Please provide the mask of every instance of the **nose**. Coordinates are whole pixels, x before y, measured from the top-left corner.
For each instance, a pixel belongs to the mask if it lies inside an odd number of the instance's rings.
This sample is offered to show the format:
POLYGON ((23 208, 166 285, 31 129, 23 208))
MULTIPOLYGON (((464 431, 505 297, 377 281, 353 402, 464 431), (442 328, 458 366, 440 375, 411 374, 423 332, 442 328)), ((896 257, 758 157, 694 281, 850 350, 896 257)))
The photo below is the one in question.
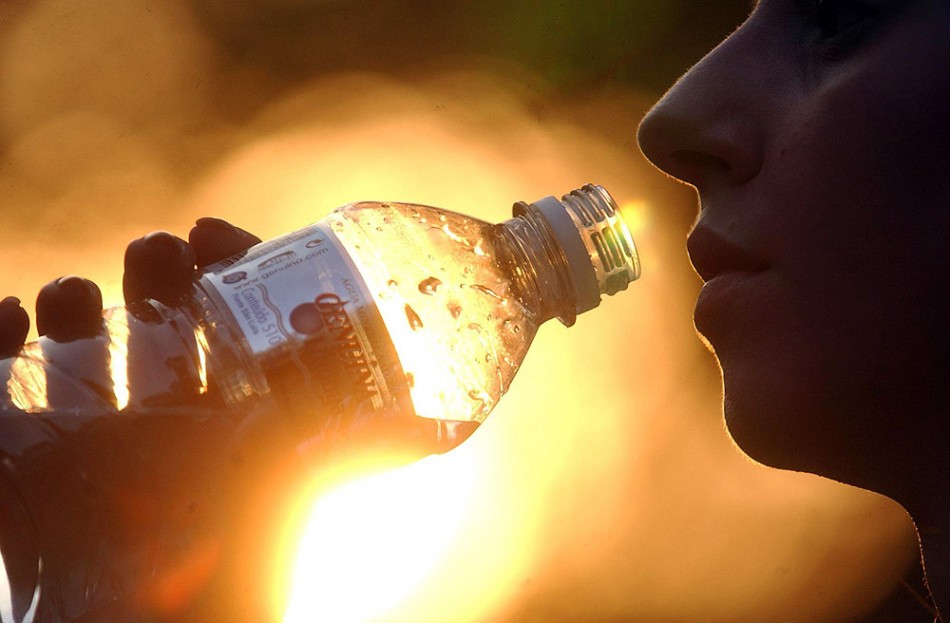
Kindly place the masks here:
POLYGON ((749 48, 755 43, 741 28, 682 77, 645 117, 638 130, 638 141, 645 156, 659 168, 670 175, 694 186, 701 191, 716 185, 740 185, 754 178, 762 166, 764 108, 767 104, 767 92, 760 87, 763 76, 756 72, 756 62, 748 60, 763 51, 749 48))

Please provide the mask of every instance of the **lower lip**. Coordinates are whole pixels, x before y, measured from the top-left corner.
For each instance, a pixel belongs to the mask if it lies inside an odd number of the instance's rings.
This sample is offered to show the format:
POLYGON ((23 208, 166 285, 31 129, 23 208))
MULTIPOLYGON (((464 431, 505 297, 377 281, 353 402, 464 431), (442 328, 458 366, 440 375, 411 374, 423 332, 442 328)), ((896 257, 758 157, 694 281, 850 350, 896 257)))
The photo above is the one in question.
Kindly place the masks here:
POLYGON ((718 334, 726 325, 740 325, 754 319, 755 310, 751 309, 755 300, 761 298, 761 284, 757 284, 759 272, 744 272, 736 271, 719 274, 705 283, 698 297, 694 312, 694 321, 699 332, 709 339, 711 333, 718 334))

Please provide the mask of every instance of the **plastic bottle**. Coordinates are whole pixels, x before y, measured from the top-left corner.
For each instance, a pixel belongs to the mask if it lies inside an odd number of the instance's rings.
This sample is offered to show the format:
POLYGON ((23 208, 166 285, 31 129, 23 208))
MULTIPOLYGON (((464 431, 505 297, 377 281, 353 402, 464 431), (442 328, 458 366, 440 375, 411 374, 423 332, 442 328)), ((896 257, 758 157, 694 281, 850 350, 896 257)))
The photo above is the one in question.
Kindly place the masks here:
MULTIPOLYGON (((266 488, 249 473, 282 454, 248 447, 281 448, 306 459, 383 444, 414 457, 450 449, 466 438, 490 412, 513 379, 540 324, 555 317, 570 327, 578 314, 598 306, 602 294, 614 294, 639 276, 639 261, 632 238, 611 197, 599 186, 588 185, 562 197, 514 204, 514 218, 496 225, 438 208, 402 203, 361 202, 342 206, 320 222, 260 245, 206 269, 196 280, 192 296, 173 309, 155 302, 105 310, 101 335, 60 344, 46 337, 29 344, 15 357, 0 361, 0 456, 0 484, 17 494, 25 510, 7 526, 32 523, 39 569, 7 568, 7 576, 32 577, 10 607, 17 621, 29 619, 31 606, 51 620, 73 621, 93 611, 104 615, 120 596, 135 594, 166 569, 192 565, 196 546, 216 561, 216 499, 228 497, 235 481, 266 488), (57 479, 63 492, 49 498, 50 479, 57 479), (154 543, 144 545, 137 536, 155 531, 154 543), (64 526, 63 515, 81 518, 64 526)), ((6 621, 2 579, 0 575, 0 617, 6 621)), ((10 552, 0 528, 0 554, 10 552)))
POLYGON ((598 306, 601 294, 614 294, 639 276, 639 263, 632 237, 604 188, 590 185, 562 197, 515 204, 515 218, 496 225, 437 208, 411 204, 367 202, 344 205, 320 222, 268 242, 208 268, 196 282, 193 297, 174 310, 156 303, 106 310, 102 336, 60 344, 45 337, 26 346, 17 358, 0 361, 0 380, 7 381, 3 407, 33 413, 186 406, 210 393, 232 407, 244 408, 277 403, 308 431, 307 443, 381 423, 428 419, 437 438, 455 424, 481 423, 511 383, 541 322, 556 317, 570 327, 577 314, 598 306))

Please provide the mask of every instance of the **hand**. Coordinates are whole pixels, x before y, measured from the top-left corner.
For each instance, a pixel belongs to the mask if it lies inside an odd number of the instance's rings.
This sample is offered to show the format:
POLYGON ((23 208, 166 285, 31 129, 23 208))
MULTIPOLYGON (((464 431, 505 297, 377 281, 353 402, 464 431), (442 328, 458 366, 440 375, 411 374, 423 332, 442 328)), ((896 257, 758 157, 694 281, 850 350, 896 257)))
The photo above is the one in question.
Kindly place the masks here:
MULTIPOLYGON (((131 417, 115 420, 126 427, 72 439, 69 451, 109 457, 124 472, 106 493, 97 494, 110 501, 101 514, 88 512, 90 506, 70 503, 76 490, 82 493, 78 500, 87 500, 88 489, 72 487, 71 474, 48 471, 31 481, 29 501, 17 515, 22 483, 9 481, 0 471, 0 492, 9 512, 1 513, 0 540, 5 543, 1 571, 5 568, 20 602, 29 603, 37 584, 38 542, 50 543, 48 538, 39 539, 32 517, 39 516, 49 525, 65 524, 85 527, 78 533, 110 543, 116 568, 132 569, 128 585, 116 590, 111 607, 120 614, 108 620, 128 620, 126 609, 144 608, 177 623, 198 619, 197 614, 212 612, 227 613, 216 620, 236 620, 229 610, 232 604, 246 604, 227 593, 237 579, 246 577, 231 569, 242 569, 245 555, 257 554, 219 526, 226 517, 229 527, 246 525, 258 500, 230 481, 251 482, 251 477, 226 460, 244 453, 244 444, 255 449, 269 427, 250 428, 250 435, 228 430, 229 435, 215 437, 218 429, 178 419, 183 429, 172 430, 159 419, 142 435, 131 417), (175 451, 184 444, 179 436, 203 435, 210 441, 204 448, 207 460, 194 463, 208 468, 201 478, 182 478, 183 468, 175 451), (211 553, 215 563, 194 576, 191 586, 179 592, 193 601, 188 609, 169 608, 162 598, 182 563, 211 565, 211 553), (111 512, 130 490, 145 510, 127 525, 124 516, 111 512), (142 548, 153 548, 157 557, 148 580, 133 581, 142 548), (123 462, 123 452, 113 452, 115 447, 131 443, 141 444, 133 459, 123 462), (158 473, 164 478, 162 486, 150 486, 158 473), (191 500, 188 514, 179 512, 186 500, 191 500), (158 525, 158 518, 165 532, 140 527, 158 525), (192 538, 190 549, 175 545, 192 538)), ((126 304, 152 298, 176 308, 191 291, 197 270, 241 252, 261 241, 256 237, 220 219, 201 218, 190 233, 188 242, 165 232, 154 232, 131 242, 126 249, 123 288, 126 304)), ((42 288, 36 300, 36 332, 59 343, 97 336, 103 329, 103 302, 100 290, 93 282, 71 274, 52 281, 42 288)), ((0 358, 15 357, 24 345, 31 321, 16 296, 0 300, 0 358)), ((80 536, 51 547, 67 560, 72 556, 82 564, 90 562, 83 549, 87 543, 80 536)), ((29 448, 32 438, 14 439, 20 428, 8 426, 2 430, 12 448, 29 448)), ((254 527, 278 525, 279 519, 256 513, 254 527)), ((64 595, 50 594, 75 606, 82 601, 63 587, 64 595)), ((85 620, 100 620, 101 611, 93 610, 85 620)), ((16 418, 6 418, 5 424, 15 423, 16 418)), ((286 454, 281 446, 273 455, 286 454)), ((43 456, 60 456, 53 452, 44 452, 43 456)))
MULTIPOLYGON (((259 238, 220 219, 206 217, 198 220, 190 233, 188 242, 167 232, 154 232, 131 242, 126 250, 123 292, 127 304, 147 299, 156 300, 175 308, 189 291, 196 271, 245 250, 260 242, 259 238)), ((96 335, 101 329, 102 295, 95 283, 74 275, 68 275, 52 281, 42 288, 37 298, 36 313, 37 332, 59 342, 65 342, 96 335)), ((23 347, 29 328, 29 317, 18 298, 10 296, 0 301, 0 358, 14 356, 23 347)))

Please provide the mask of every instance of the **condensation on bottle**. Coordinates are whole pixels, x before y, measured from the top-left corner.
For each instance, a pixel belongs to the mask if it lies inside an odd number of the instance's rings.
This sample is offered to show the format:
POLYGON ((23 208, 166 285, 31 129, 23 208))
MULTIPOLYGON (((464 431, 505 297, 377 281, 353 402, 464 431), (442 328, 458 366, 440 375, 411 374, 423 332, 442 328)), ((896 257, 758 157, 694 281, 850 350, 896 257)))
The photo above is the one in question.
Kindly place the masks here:
POLYGON ((555 317, 569 327, 578 314, 598 306, 602 294, 614 295, 639 276, 640 268, 634 241, 611 196, 601 186, 587 185, 562 197, 515 204, 513 218, 498 225, 436 207, 403 203, 361 202, 342 206, 318 223, 264 243, 206 269, 196 281, 193 297, 175 310, 154 302, 106 310, 102 336, 61 344, 44 337, 26 346, 18 357, 0 361, 0 380, 7 379, 3 408, 35 413, 166 407, 220 399, 230 407, 245 408, 271 404, 283 408, 306 429, 308 443, 381 425, 388 433, 403 428, 444 450, 453 444, 452 435, 467 432, 484 420, 510 385, 540 324, 555 317))
MULTIPOLYGON (((510 385, 540 324, 554 317, 570 327, 577 315, 598 306, 602 295, 624 290, 640 273, 639 258, 629 230, 610 195, 600 186, 588 185, 562 196, 515 204, 513 218, 496 225, 441 208, 393 202, 358 202, 338 208, 322 221, 257 246, 206 269, 196 278, 192 295, 173 308, 151 301, 105 311, 100 335, 63 344, 44 337, 25 346, 16 357, 0 360, 0 415, 17 434, 0 437, 0 452, 5 458, 0 477, 21 493, 35 523, 39 506, 88 505, 88 525, 72 526, 77 533, 106 533, 111 518, 100 497, 77 494, 76 500, 49 501, 42 498, 44 479, 64 469, 72 491, 107 490, 119 473, 150 473, 169 490, 194 486, 189 480, 200 468, 184 458, 169 469, 155 440, 182 431, 178 447, 183 456, 206 456, 207 470, 219 469, 209 440, 235 433, 250 414, 268 414, 291 432, 297 454, 316 458, 345 449, 394 448, 413 457, 446 451, 464 440, 489 414, 510 385)), ((53 526, 37 527, 44 539, 61 539, 59 545, 44 542, 42 550, 73 552, 61 561, 64 586, 46 589, 80 597, 58 603, 56 616, 66 621, 114 600, 116 577, 130 586, 156 561, 114 561, 115 544, 88 541, 53 526)), ((17 617, 36 616, 36 594, 19 596, 17 617)), ((47 575, 58 561, 46 559, 47 575)), ((156 514, 155 525, 169 523, 156 514)))

